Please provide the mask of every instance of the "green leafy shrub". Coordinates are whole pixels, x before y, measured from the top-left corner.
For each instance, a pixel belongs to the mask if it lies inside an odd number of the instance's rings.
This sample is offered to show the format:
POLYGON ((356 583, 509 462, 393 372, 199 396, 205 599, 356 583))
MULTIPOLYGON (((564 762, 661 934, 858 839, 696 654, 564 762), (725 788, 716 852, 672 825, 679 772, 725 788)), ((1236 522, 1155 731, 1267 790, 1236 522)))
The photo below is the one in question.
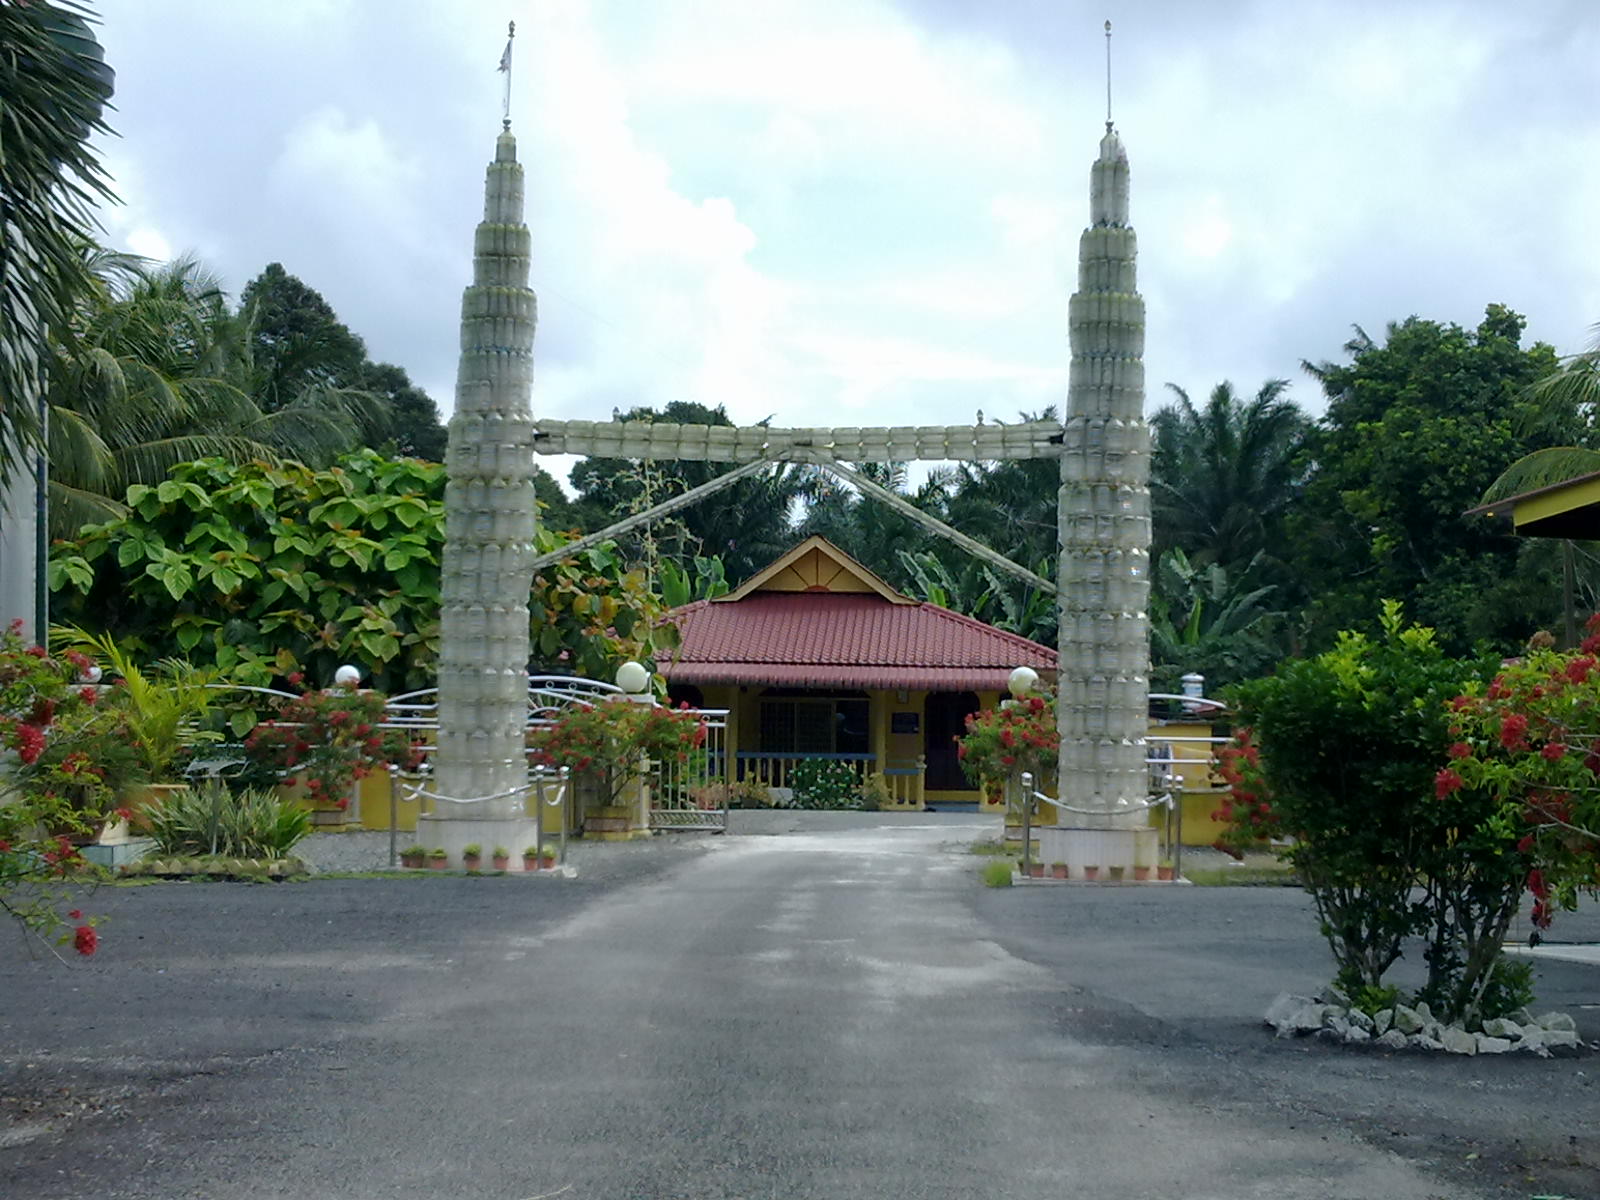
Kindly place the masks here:
POLYGON ((229 857, 274 860, 283 858, 311 832, 310 815, 304 808, 268 789, 245 789, 235 794, 219 782, 208 781, 166 799, 161 806, 148 812, 149 831, 162 855, 192 857, 229 857))
POLYGON ((985 864, 981 872, 981 878, 986 887, 1010 887, 1013 883, 1013 863, 1008 859, 1003 861, 992 861, 985 864))
POLYGON ((790 775, 794 806, 801 809, 822 810, 859 810, 862 806, 860 786, 854 766, 843 759, 805 759, 796 764, 790 775))
POLYGON ((1421 994, 1446 1019, 1471 1017, 1476 1010, 1528 869, 1513 838, 1496 828, 1486 792, 1439 786, 1438 771, 1452 743, 1450 702, 1472 683, 1487 678, 1498 664, 1490 659, 1458 661, 1443 654, 1430 629, 1405 626, 1397 603, 1383 606, 1379 640, 1346 631, 1333 649, 1312 659, 1286 662, 1274 676, 1233 688, 1230 699, 1250 732, 1229 775, 1234 792, 1224 808, 1240 838, 1255 839, 1268 830, 1294 839, 1285 853, 1312 899, 1337 966, 1337 981, 1350 994, 1382 986, 1382 976, 1401 954, 1406 937, 1425 934, 1429 979, 1421 994))

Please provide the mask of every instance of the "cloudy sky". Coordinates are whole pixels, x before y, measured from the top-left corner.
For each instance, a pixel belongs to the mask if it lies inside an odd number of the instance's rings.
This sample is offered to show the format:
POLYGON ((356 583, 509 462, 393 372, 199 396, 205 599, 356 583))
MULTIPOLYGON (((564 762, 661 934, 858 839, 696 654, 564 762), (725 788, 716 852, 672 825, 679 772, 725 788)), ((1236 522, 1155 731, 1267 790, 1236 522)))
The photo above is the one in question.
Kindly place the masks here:
POLYGON ((1481 1, 954 0, 99 0, 102 41, 117 75, 115 139, 103 151, 125 204, 105 216, 110 240, 153 257, 194 250, 236 290, 273 260, 321 291, 377 358, 403 364, 448 413, 454 380, 458 306, 500 112, 499 60, 507 18, 517 21, 512 117, 528 179, 540 311, 535 412, 602 419, 615 408, 685 399, 724 405, 736 421, 802 425, 965 423, 979 410, 1005 420, 1065 397, 1065 314, 1105 100, 1103 19, 1113 18, 1115 116, 1131 158, 1152 409, 1171 380, 1198 396, 1224 378, 1246 391, 1282 375, 1301 404, 1321 408, 1299 361, 1337 358, 1354 322, 1374 333, 1410 314, 1474 325, 1488 302, 1508 303, 1563 354, 1581 349, 1600 313, 1600 13, 1590 0, 1481 1))

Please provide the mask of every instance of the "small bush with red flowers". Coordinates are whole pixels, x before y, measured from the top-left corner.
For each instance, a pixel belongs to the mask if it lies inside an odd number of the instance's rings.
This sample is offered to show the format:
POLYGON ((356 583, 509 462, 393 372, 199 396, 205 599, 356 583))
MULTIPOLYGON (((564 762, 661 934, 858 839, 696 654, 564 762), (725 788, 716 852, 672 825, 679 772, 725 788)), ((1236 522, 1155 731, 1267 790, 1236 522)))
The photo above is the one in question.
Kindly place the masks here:
POLYGON ((625 700, 613 700, 591 705, 574 705, 546 724, 535 728, 529 739, 536 764, 568 768, 576 775, 586 775, 599 782, 602 805, 616 804, 632 784, 640 780, 647 769, 646 760, 683 763, 706 742, 706 727, 699 714, 687 709, 641 704, 625 700))
MULTIPOLYGON (((389 765, 413 771, 421 764, 422 749, 403 731, 382 728, 387 698, 380 692, 339 687, 307 691, 298 697, 281 701, 272 718, 259 722, 243 741, 246 755, 254 763, 268 771, 270 780, 290 786, 303 781, 309 799, 340 809, 347 808, 356 782, 389 765)), ((247 783, 260 782, 258 775, 248 773, 247 783)))
POLYGON ((21 635, 21 622, 14 622, 0 634, 0 909, 27 929, 64 945, 70 942, 81 955, 93 954, 99 941, 93 921, 76 908, 65 912, 64 884, 85 867, 73 841, 93 833, 91 819, 101 819, 110 808, 110 797, 92 759, 70 753, 55 753, 56 736, 79 713, 94 703, 94 692, 75 683, 79 671, 89 663, 52 658, 43 647, 29 645, 21 635))
POLYGON ((1452 703, 1452 742, 1447 763, 1435 776, 1440 795, 1467 790, 1484 791, 1495 800, 1494 827, 1499 837, 1516 842, 1517 852, 1529 860, 1525 882, 1534 899, 1532 919, 1545 928, 1556 911, 1572 909, 1579 893, 1600 893, 1600 613, 1588 620, 1588 635, 1576 651, 1558 653, 1548 635, 1536 636, 1524 657, 1508 662, 1485 687, 1470 689, 1452 703))
POLYGON ((1439 774, 1453 743, 1451 700, 1490 679, 1496 659, 1456 660, 1443 653, 1430 629, 1405 625, 1398 603, 1384 603, 1379 638, 1346 631, 1330 651, 1311 659, 1285 662, 1274 676, 1239 685, 1229 695, 1247 730, 1219 759, 1219 771, 1231 788, 1222 810, 1236 844, 1276 835, 1292 839, 1284 852, 1313 900, 1338 968, 1337 982, 1351 994, 1377 987, 1413 935, 1422 937, 1428 980, 1419 994, 1443 1020, 1495 1017, 1531 998, 1499 957, 1504 934, 1517 907, 1532 860, 1497 818, 1499 804, 1486 788, 1458 786, 1439 774))
POLYGON ((1035 696, 969 715, 966 720, 966 734, 957 738, 957 753, 967 778, 994 800, 1004 795, 1005 781, 1026 772, 1033 773, 1036 787, 1042 790, 1053 783, 1059 758, 1059 736, 1056 725, 1054 698, 1035 696))

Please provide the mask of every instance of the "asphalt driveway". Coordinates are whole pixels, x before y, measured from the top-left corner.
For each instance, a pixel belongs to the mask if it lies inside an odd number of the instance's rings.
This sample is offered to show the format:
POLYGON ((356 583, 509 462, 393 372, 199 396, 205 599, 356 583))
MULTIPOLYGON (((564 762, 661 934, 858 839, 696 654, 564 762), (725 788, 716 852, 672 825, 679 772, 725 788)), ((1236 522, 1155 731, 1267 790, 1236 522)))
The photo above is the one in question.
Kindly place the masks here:
MULTIPOLYGON (((83 963, 28 958, 8 936, 0 948, 0 1197, 685 1197, 995 1197, 1069 1193, 1368 1198, 1600 1196, 1595 1059, 1451 1059, 1272 1041, 1257 1022, 1277 990, 1315 988, 1329 969, 1303 897, 1289 889, 981 888, 963 842, 988 824, 946 816, 893 823, 857 818, 826 830, 656 843, 595 854, 578 880, 498 878, 333 879, 282 885, 197 884, 101 889, 91 904, 109 916, 101 954, 83 963)), ((1574 1012, 1586 1037, 1599 1038, 1600 968, 1540 960, 1542 1004, 1574 1012)), ((1592 912, 1557 934, 1597 933, 1592 912)))

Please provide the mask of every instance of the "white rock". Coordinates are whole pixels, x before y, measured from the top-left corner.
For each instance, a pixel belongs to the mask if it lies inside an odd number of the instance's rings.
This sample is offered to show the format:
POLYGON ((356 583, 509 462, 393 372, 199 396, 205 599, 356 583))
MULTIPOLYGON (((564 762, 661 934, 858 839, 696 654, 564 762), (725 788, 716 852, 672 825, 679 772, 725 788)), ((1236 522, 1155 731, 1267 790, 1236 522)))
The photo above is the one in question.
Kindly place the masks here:
POLYGON ((1349 1024, 1344 1040, 1349 1043, 1363 1043, 1371 1040, 1371 1033, 1357 1025, 1349 1024))
POLYGON ((1348 1012, 1347 1019, 1351 1025, 1371 1034, 1375 1028, 1373 1018, 1360 1010, 1351 1008, 1348 1012))
POLYGON ((1506 1053, 1512 1049, 1513 1044, 1509 1039, 1479 1034, 1476 1039, 1478 1054, 1493 1054, 1506 1053))
POLYGON ((1347 994, 1336 984, 1331 983, 1323 989, 1322 1000, 1328 1004, 1348 1008, 1351 1002, 1347 994))
POLYGON ((1556 1029, 1545 1029, 1543 1033, 1543 1041, 1546 1046, 1553 1048, 1576 1048, 1581 1044, 1575 1031, 1556 1029))
POLYGON ((1324 1030, 1332 1034, 1334 1038, 1340 1041, 1351 1041, 1350 1035, 1355 1031, 1352 1025, 1341 1016, 1326 1016, 1324 1020, 1324 1030))
POLYGON ((1287 993, 1282 993, 1273 1001, 1264 1017, 1265 1023, 1273 1028, 1279 1037, 1289 1037, 1297 1034, 1313 1032, 1322 1027, 1325 1007, 1309 997, 1287 993))
POLYGON ((1416 1034, 1422 1031, 1424 1022, 1418 1011, 1404 1005, 1397 1005, 1393 1011, 1393 1027, 1406 1034, 1416 1034))
POLYGON ((1396 1029, 1391 1028, 1376 1038, 1374 1044, 1389 1049, 1404 1049, 1409 1044, 1407 1036, 1396 1029))
POLYGON ((1447 1052, 1471 1056, 1476 1054, 1478 1049, 1478 1038, 1457 1026, 1443 1027, 1441 1034, 1437 1039, 1447 1052))
POLYGON ((1523 1029, 1514 1021, 1504 1018, 1491 1018, 1483 1022, 1482 1027, 1485 1034, 1491 1037, 1498 1038, 1518 1039, 1523 1036, 1523 1029))
POLYGON ((1346 1019, 1349 1011, 1346 1006, 1329 1003, 1325 1005, 1325 1012, 1324 1019, 1325 1023, 1330 1019, 1346 1019))
POLYGON ((1410 1035, 1409 1044, 1418 1048, 1435 1051, 1441 1051, 1446 1048, 1441 1041, 1421 1033, 1410 1035))
POLYGON ((1379 1011, 1373 1018, 1375 1032, 1380 1036, 1390 1031, 1394 1023, 1395 1013, 1393 1009, 1385 1009, 1379 1011))
POLYGON ((1507 1015, 1510 1019, 1522 1026, 1531 1026, 1537 1024, 1536 1020, 1530 1010, 1525 1007, 1522 1007, 1507 1015))
POLYGON ((1425 1002, 1419 1002, 1415 1007, 1415 1011, 1419 1017, 1424 1023, 1437 1021, 1437 1018, 1432 1014, 1428 1004, 1425 1002))
POLYGON ((1515 1045, 1517 1050, 1530 1052, 1540 1057, 1549 1058, 1551 1056, 1545 1040, 1548 1035, 1542 1030, 1535 1026, 1525 1030, 1523 1038, 1515 1045))
POLYGON ((1576 1026, 1573 1018, 1569 1014, 1558 1012, 1551 1012, 1537 1018, 1537 1025, 1547 1031, 1576 1032, 1576 1026))

